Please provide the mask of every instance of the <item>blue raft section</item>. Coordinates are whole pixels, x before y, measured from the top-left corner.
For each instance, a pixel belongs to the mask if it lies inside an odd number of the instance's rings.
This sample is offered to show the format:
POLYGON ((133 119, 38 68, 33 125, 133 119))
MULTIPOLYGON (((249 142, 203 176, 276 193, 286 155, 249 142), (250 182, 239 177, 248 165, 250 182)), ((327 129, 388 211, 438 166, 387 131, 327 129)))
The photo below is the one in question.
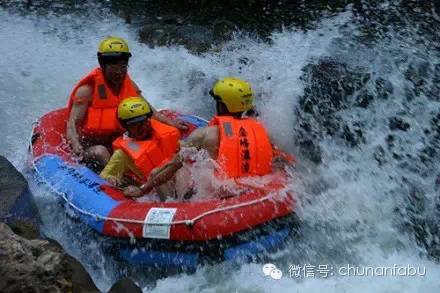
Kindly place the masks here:
MULTIPOLYGON (((48 154, 40 157, 34 162, 37 173, 41 180, 47 184, 71 206, 80 220, 98 232, 102 234, 104 222, 100 217, 106 217, 119 203, 101 190, 100 185, 107 183, 90 169, 80 165, 73 165, 66 162, 57 156, 48 154)), ((148 250, 144 248, 133 248, 128 245, 119 247, 119 255, 127 262, 138 265, 166 267, 184 267, 190 269, 194 269, 203 262, 205 257, 201 253, 175 252, 155 250, 148 250)), ((220 258, 226 261, 243 262, 250 260, 257 255, 279 248, 284 244, 289 235, 289 227, 264 235, 255 237, 252 241, 241 243, 223 250, 220 258)), ((199 127, 207 124, 206 120, 195 116, 181 115, 180 118, 199 127)))
MULTIPOLYGON (((133 250, 127 249, 121 249, 120 254, 124 259, 130 263, 141 265, 168 267, 183 267, 191 269, 195 269, 200 264, 204 262, 203 259, 204 256, 199 253, 168 252, 140 249, 133 250)), ((288 228, 284 228, 284 229, 276 231, 268 235, 261 236, 251 241, 228 248, 223 251, 223 260, 225 261, 241 263, 251 261, 255 256, 272 251, 283 246, 290 233, 288 228)))

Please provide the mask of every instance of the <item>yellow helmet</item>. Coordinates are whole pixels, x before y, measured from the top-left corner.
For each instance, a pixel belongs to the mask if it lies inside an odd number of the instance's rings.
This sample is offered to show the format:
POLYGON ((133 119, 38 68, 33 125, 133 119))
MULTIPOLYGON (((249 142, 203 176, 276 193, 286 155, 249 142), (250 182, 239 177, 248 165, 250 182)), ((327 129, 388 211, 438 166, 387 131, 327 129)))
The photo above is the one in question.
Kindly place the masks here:
POLYGON ((131 54, 129 50, 128 44, 124 39, 117 37, 110 36, 102 40, 98 48, 98 57, 103 57, 122 56, 131 57, 131 54))
POLYGON ((143 98, 139 97, 130 97, 121 101, 118 107, 117 115, 120 120, 127 124, 138 122, 142 121, 152 116, 153 113, 149 104, 143 98))
POLYGON ((216 100, 221 102, 225 105, 229 112, 234 113, 243 112, 252 109, 254 97, 253 96, 251 87, 249 83, 243 80, 233 77, 227 77, 218 81, 217 81, 210 92, 211 96, 213 96, 216 100))

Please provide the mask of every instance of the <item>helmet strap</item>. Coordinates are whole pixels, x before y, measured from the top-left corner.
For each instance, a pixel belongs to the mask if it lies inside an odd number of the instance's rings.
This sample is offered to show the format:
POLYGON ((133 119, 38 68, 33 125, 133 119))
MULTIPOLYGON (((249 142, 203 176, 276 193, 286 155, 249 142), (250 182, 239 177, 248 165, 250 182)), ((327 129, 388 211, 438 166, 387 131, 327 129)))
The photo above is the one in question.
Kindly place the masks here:
POLYGON ((229 116, 230 114, 225 104, 222 102, 218 100, 216 100, 216 107, 217 115, 220 116, 229 116))
POLYGON ((238 119, 242 117, 243 112, 241 112, 233 113, 229 111, 224 103, 218 100, 216 102, 216 107, 217 115, 220 116, 231 116, 238 119))

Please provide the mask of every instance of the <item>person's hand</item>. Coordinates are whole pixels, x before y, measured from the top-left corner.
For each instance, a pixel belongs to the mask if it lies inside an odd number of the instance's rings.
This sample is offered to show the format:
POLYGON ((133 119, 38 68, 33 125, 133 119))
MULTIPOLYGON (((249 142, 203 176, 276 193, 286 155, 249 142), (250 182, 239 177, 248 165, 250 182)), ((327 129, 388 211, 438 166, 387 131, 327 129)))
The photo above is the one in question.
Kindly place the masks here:
POLYGON ((220 185, 215 191, 215 195, 216 197, 221 199, 226 198, 233 197, 239 194, 238 193, 234 193, 231 189, 224 185, 220 185))
POLYGON ((187 128, 189 128, 187 123, 182 120, 178 119, 174 120, 173 123, 174 127, 179 128, 177 129, 184 131, 189 129, 187 128))
POLYGON ((144 194, 140 188, 136 186, 131 185, 123 189, 123 192, 125 196, 130 197, 140 197, 144 194))
POLYGON ((84 155, 84 149, 81 144, 77 142, 75 143, 72 142, 71 145, 72 149, 74 153, 74 154, 78 156, 80 160, 82 160, 84 155))
POLYGON ((116 187, 120 187, 122 185, 122 181, 115 177, 111 177, 106 180, 112 185, 116 187))

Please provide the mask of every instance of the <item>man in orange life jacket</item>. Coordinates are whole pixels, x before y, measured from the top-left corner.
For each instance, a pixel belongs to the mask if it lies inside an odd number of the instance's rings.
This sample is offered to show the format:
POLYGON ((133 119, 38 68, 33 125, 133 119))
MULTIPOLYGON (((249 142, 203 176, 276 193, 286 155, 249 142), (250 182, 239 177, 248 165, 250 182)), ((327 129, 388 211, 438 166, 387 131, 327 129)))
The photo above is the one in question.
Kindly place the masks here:
MULTIPOLYGON (((229 77, 218 81, 210 92, 216 102, 217 114, 210 122, 208 126, 194 131, 185 142, 181 142, 182 151, 185 147, 193 147, 206 150, 211 157, 220 165, 223 172, 227 177, 234 178, 250 176, 260 176, 268 174, 272 171, 272 160, 276 157, 284 157, 284 161, 293 161, 293 158, 272 147, 268 134, 262 124, 253 118, 242 116, 245 112, 253 109, 253 94, 249 83, 233 77, 229 77)), ((131 187, 124 191, 125 196, 139 197, 151 188, 164 186, 182 166, 182 152, 180 152, 166 164, 154 170, 146 183, 137 188, 131 187)))
POLYGON ((160 122, 154 118, 152 110, 147 102, 143 98, 137 97, 130 97, 121 101, 118 107, 117 114, 120 123, 128 131, 113 142, 113 153, 109 161, 101 173, 100 176, 114 185, 121 185, 125 176, 130 173, 137 181, 145 181, 148 177, 153 169, 164 164, 175 155, 178 149, 180 134, 178 129, 160 122))
MULTIPOLYGON (((141 96, 141 91, 127 73, 128 61, 131 56, 126 40, 116 37, 108 37, 100 43, 97 55, 100 67, 96 68, 78 82, 71 93, 68 105, 69 114, 66 131, 68 140, 74 152, 86 162, 93 162, 101 166, 105 165, 110 158, 110 154, 105 145, 110 145, 113 140, 124 132, 118 122, 116 115, 116 110, 121 100, 135 96, 141 96)), ((181 130, 188 129, 183 121, 173 121, 157 112, 150 105, 154 118, 166 124, 172 125, 181 130)))

